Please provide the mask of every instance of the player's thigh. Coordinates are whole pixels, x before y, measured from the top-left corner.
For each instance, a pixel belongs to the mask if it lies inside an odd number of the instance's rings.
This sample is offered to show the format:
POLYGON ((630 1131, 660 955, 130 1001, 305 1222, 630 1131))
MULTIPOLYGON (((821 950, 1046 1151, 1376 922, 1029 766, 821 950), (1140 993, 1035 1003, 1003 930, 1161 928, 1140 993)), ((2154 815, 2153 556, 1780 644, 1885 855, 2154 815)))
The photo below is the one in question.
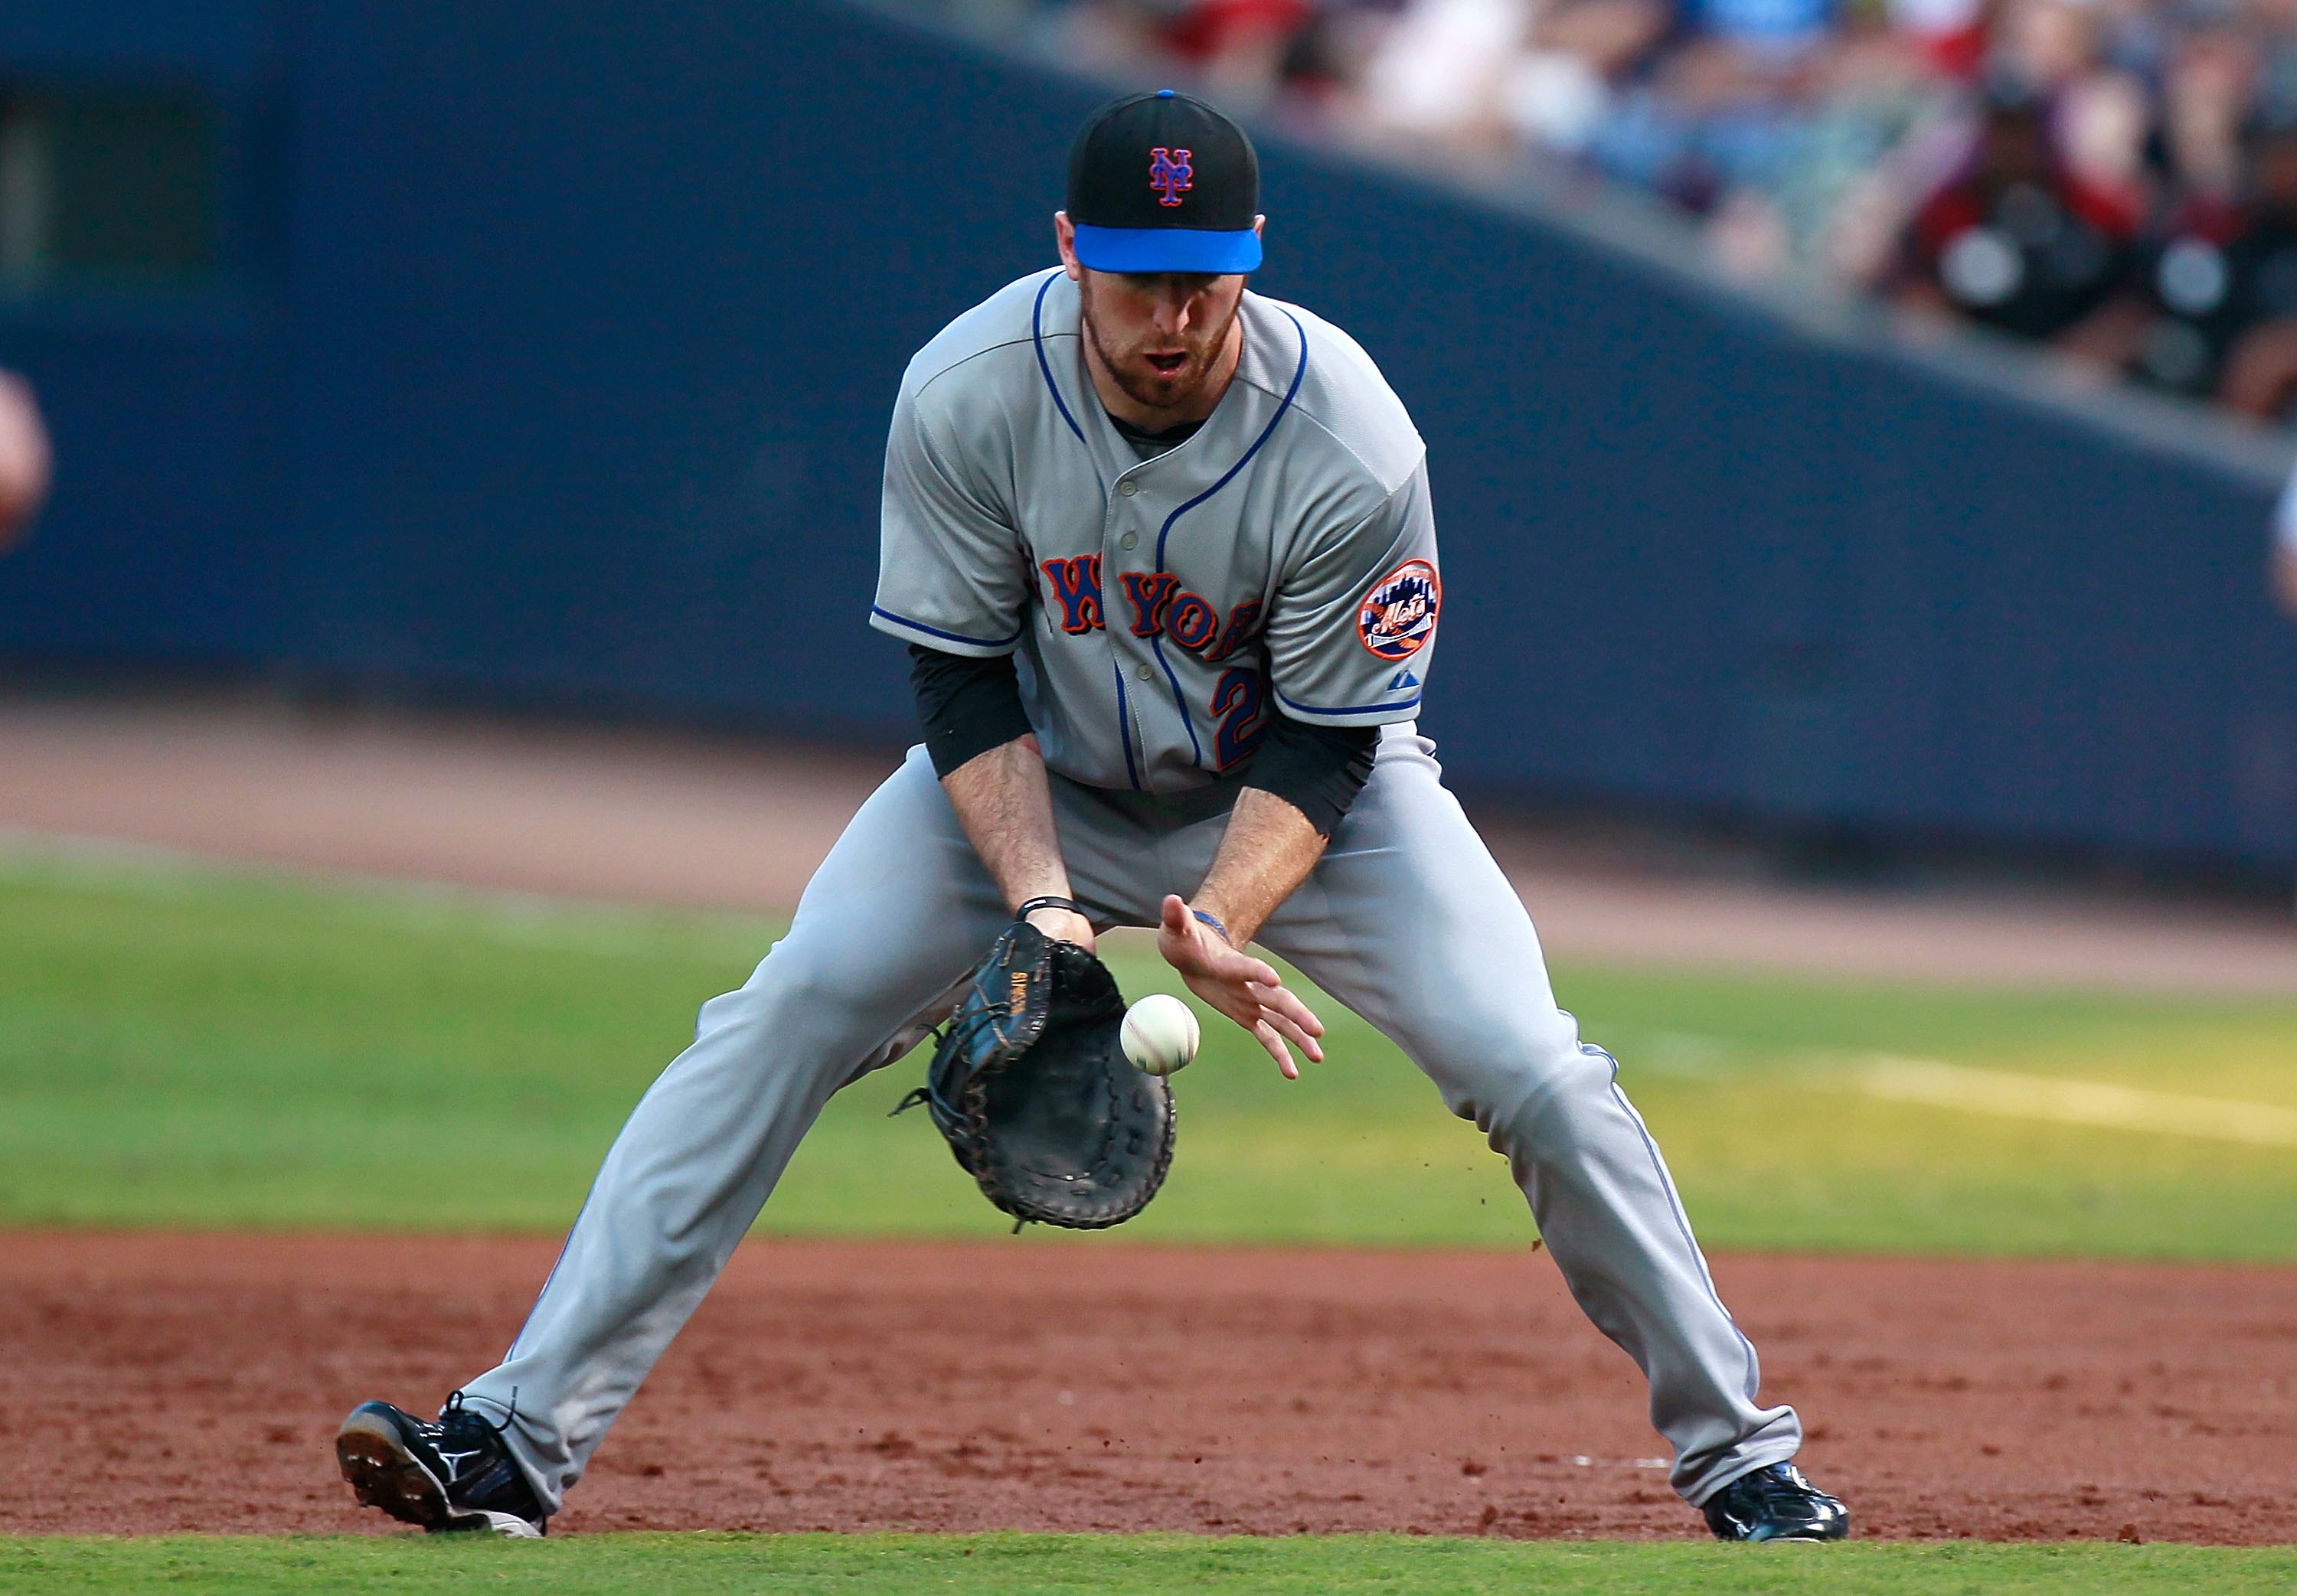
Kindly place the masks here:
POLYGON ((1372 776, 1308 881, 1274 915, 1259 939, 1336 999, 1391 1038, 1432 1077, 1455 1111, 1510 1106, 1534 1092, 1552 1072, 1573 1068, 1579 1058, 1576 1023, 1556 1007, 1536 933, 1522 903, 1442 780, 1429 745, 1415 737, 1392 736, 1383 745, 1372 776))
POLYGON ((730 1022, 755 1027, 762 1042, 805 1042, 827 1052, 823 1066, 850 1065, 918 1018, 971 967, 1006 921, 1007 912, 920 748, 863 803, 807 886, 789 930, 742 988, 704 1006, 701 1031, 730 1022))

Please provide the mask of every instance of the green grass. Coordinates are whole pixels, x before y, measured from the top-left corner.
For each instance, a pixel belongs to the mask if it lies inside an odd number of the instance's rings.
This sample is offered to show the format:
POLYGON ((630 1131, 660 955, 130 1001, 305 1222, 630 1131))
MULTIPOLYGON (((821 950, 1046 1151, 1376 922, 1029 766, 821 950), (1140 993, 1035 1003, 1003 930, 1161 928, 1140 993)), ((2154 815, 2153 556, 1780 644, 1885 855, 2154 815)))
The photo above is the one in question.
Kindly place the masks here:
MULTIPOLYGON (((689 1035, 698 1001, 742 980, 774 932, 763 923, 21 854, 0 857, 0 1223, 561 1229, 631 1102, 689 1035)), ((1874 1051, 2297 1107, 2297 1001, 1966 990, 1568 966, 1555 972, 1562 1000, 1624 1062, 1622 1078, 1667 1148, 1704 1238, 1715 1246, 2297 1259, 2297 1157, 2280 1148, 2005 1119, 1864 1097, 1854 1064, 1874 1051)), ((1503 1166, 1386 1041, 1329 1003, 1330 1062, 1287 1084, 1239 1032, 1212 1021, 1204 1056, 1178 1079, 1181 1150, 1165 1194, 1121 1237, 1171 1240, 1512 1244, 1533 1234, 1503 1166)), ((998 1234, 1005 1226, 956 1168, 922 1115, 885 1118, 919 1073, 915 1057, 841 1095, 802 1151, 763 1222, 791 1233, 998 1234)), ((1178 988, 1141 942, 1112 954, 1128 992, 1178 988)))
POLYGON ((1578 1592, 1634 1593, 1821 1592, 1875 1596, 1889 1592, 2260 1592, 2287 1590, 2297 1578, 2297 1549, 1954 1544, 1745 1548, 1696 1544, 1560 1543, 1384 1536, 1204 1539, 1167 1535, 788 1536, 630 1534, 595 1536, 550 1543, 384 1539, 68 1538, 0 1540, 0 1591, 255 1593, 325 1589, 333 1592, 527 1592, 568 1596, 594 1592, 904 1592, 928 1590, 1032 1596, 1124 1591, 1316 1592, 1578 1592))

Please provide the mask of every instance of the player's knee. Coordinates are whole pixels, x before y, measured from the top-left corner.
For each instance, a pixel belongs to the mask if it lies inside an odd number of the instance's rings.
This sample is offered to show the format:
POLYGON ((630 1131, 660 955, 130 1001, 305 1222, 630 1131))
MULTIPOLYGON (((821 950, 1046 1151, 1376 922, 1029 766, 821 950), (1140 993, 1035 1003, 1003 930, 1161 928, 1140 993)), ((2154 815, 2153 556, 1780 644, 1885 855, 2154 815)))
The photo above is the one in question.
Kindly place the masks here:
POLYGON ((831 1033, 844 1030, 852 1003, 852 981, 838 981, 822 963, 786 942, 777 944, 742 987, 706 1000, 697 1016, 696 1038, 767 1054, 793 1056, 804 1050, 807 1043, 834 1041, 831 1033))
POLYGON ((824 1097, 907 1052, 925 1032, 920 1026, 887 1038, 888 1017, 907 1015, 902 999, 888 1000, 851 958, 833 960, 786 940, 772 950, 743 987, 707 1000, 699 1012, 693 1057, 698 1066, 730 1072, 729 1090, 771 1091, 787 1084, 824 1097))
POLYGON ((1577 1071, 1581 1060, 1576 1021, 1568 1014, 1552 1009, 1542 1015, 1469 1009, 1451 1017, 1422 1040, 1418 1050, 1453 1113, 1479 1123, 1511 1115, 1523 1104, 1577 1071))
POLYGON ((1585 1112, 1609 1098, 1616 1064, 1602 1049, 1580 1043, 1568 1015, 1562 1016, 1568 1033, 1541 1036, 1531 1045, 1516 1047, 1490 1057, 1464 1091, 1445 1093, 1453 1112, 1477 1124, 1494 1149, 1513 1160, 1556 1153, 1577 1139, 1573 1127, 1585 1112))
POLYGON ((1544 1080, 1542 1089, 1527 1096, 1505 1124, 1492 1129, 1492 1145, 1519 1163, 1558 1162, 1574 1158, 1585 1145, 1605 1134, 1616 1124, 1622 1104, 1616 1087, 1617 1061, 1605 1050, 1593 1045, 1575 1043, 1568 1058, 1560 1061, 1544 1080))

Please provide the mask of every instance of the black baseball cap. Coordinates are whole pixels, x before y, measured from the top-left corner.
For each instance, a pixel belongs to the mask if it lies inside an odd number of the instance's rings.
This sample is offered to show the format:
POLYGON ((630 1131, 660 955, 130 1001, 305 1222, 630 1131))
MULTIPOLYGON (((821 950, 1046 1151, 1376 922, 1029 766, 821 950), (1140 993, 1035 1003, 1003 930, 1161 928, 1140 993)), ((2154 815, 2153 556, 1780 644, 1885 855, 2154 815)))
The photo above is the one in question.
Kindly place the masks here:
POLYGON ((1262 264, 1261 241, 1254 227, 1259 207, 1258 164, 1253 146, 1241 128, 1203 101, 1166 89, 1119 99, 1096 112, 1076 139, 1070 159, 1066 210, 1075 228, 1074 252, 1084 266, 1101 272, 1248 274, 1262 264))

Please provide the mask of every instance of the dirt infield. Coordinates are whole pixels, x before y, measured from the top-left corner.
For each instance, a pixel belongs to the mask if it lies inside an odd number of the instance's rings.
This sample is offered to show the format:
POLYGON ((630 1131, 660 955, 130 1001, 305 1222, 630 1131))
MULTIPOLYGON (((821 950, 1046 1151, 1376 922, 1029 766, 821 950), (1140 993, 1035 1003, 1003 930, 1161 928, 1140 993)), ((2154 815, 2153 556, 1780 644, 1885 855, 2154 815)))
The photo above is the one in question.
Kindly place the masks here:
MULTIPOLYGON (((1400 1530, 1519 1535, 1690 1535, 1700 1526, 1668 1490, 1632 1366, 1585 1322, 1544 1255, 1182 1250, 1032 1238, 975 1246, 751 1242, 601 1453, 559 1528, 1400 1530)), ((1766 1394, 1798 1403, 1813 1430, 1806 1461, 1851 1500, 1862 1534, 2297 1542, 2297 1270, 1726 1256, 1720 1283, 1768 1361, 1766 1394)), ((378 1531, 334 1478, 328 1444, 341 1414, 369 1395, 427 1407, 507 1344, 555 1253, 550 1239, 0 1234, 0 1531, 378 1531)), ((667 903, 785 908, 885 762, 873 756, 424 718, 328 720, 261 707, 0 702, 0 833, 101 838, 284 863, 667 903)), ((1968 979, 2263 991, 2297 991, 2297 942, 2285 918, 2245 910, 1825 892, 1680 875, 1497 825, 1492 841, 1559 955, 1968 979)))
MULTIPOLYGON (((1519 1535, 1690 1535, 1698 1523, 1667 1489, 1631 1365, 1585 1323, 1542 1255, 1176 1250, 1032 1238, 976 1245, 750 1243, 606 1444, 557 1528, 1162 1528, 1236 1533, 1385 1529, 1519 1535)), ((2285 1461, 2297 1446, 2297 1270, 1724 1257, 1718 1279, 1768 1359, 1766 1394, 1798 1403, 1814 1429, 1805 1461, 1852 1500, 1862 1532, 1888 1537, 2115 1538, 2263 1543, 2297 1540, 2285 1461)), ((0 1532, 377 1531, 333 1477, 328 1443, 340 1414, 369 1395, 428 1405, 507 1342, 555 1252, 548 1239, 17 1234, 0 1240, 0 1532)))

